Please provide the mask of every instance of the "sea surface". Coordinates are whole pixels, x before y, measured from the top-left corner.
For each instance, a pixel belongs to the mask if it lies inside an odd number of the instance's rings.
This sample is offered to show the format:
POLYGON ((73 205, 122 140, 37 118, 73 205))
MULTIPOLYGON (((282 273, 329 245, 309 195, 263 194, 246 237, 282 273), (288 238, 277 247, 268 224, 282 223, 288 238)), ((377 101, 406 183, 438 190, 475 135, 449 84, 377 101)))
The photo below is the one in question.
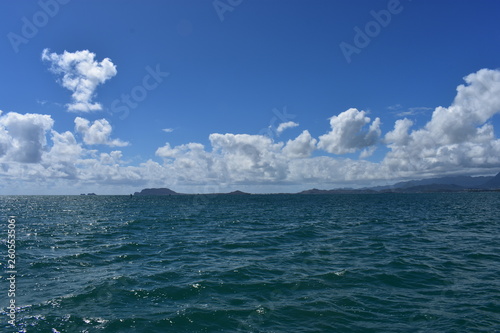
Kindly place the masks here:
POLYGON ((201 195, 150 197, 104 196, 0 196, 0 332, 335 332, 500 332, 500 193, 487 193, 288 195, 215 196, 201 195), (7 222, 10 215, 16 216, 16 326, 8 325, 7 238, 7 222))

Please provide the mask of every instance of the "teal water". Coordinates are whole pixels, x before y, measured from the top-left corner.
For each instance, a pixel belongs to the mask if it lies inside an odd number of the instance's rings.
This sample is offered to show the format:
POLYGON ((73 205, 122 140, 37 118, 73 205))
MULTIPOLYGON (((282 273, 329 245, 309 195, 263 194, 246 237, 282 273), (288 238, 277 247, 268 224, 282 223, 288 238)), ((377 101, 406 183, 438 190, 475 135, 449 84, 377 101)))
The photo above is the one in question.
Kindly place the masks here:
POLYGON ((500 193, 449 193, 433 194, 316 195, 310 196, 288 195, 128 197, 122 196, 52 196, 0 197, 0 261, 0 332, 453 332, 500 332, 500 193), (8 286, 5 271, 8 215, 17 215, 17 327, 7 324, 8 286))

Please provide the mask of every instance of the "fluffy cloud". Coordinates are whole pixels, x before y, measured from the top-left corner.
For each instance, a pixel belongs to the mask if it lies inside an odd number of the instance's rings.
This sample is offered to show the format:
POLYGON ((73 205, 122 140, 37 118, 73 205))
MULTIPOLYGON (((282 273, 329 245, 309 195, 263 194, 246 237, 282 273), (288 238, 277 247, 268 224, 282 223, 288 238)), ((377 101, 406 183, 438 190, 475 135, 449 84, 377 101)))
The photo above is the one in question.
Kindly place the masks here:
MULTIPOLYGON (((0 124, 0 157, 4 156, 7 152, 9 149, 11 145, 11 141, 12 139, 7 131, 2 124, 1 126, 0 124)), ((3 118, 0 118, 0 123, 2 119, 3 118)))
POLYGON ((165 162, 161 169, 168 174, 171 181, 187 183, 203 183, 222 179, 217 173, 217 168, 215 165, 215 157, 211 154, 205 151, 205 147, 201 144, 197 143, 190 143, 174 147, 172 148, 168 143, 164 146, 156 150, 156 155, 162 157, 165 162))
POLYGON ((42 55, 42 59, 51 63, 51 71, 62 76, 61 85, 73 92, 72 94, 73 102, 67 105, 69 111, 76 111, 87 112, 103 109, 99 103, 91 103, 98 85, 103 83, 117 74, 116 67, 108 57, 100 62, 95 60, 95 54, 87 50, 77 51, 73 53, 65 51, 63 54, 49 53, 49 49, 44 49, 42 55))
POLYGON ((452 104, 448 107, 437 107, 434 111, 431 119, 422 129, 416 129, 409 133, 412 123, 409 119, 398 120, 395 125, 394 130, 386 134, 385 139, 391 149, 382 162, 389 167, 392 172, 429 172, 434 173, 459 171, 465 169, 498 167, 500 163, 500 141, 495 138, 494 129, 488 121, 496 114, 500 113, 500 71, 496 70, 482 69, 477 72, 464 77, 466 84, 458 86, 456 96, 452 104))
POLYGON ((285 155, 290 158, 305 158, 309 157, 316 148, 317 140, 313 138, 307 130, 304 130, 295 140, 289 140, 286 145, 283 149, 285 155))
POLYGON ((410 137, 408 133, 409 128, 414 124, 411 120, 404 118, 405 119, 400 119, 395 122, 394 130, 390 132, 385 135, 385 142, 391 145, 396 146, 402 146, 406 145, 409 141, 410 137))
POLYGON ((232 179, 238 182, 249 182, 254 181, 259 182, 272 180, 273 181, 278 181, 286 179, 287 162, 281 153, 282 143, 274 143, 272 139, 261 135, 235 134, 220 134, 217 133, 209 135, 209 139, 216 155, 217 153, 220 159, 232 179))
POLYGON ((85 144, 90 145, 97 145, 99 144, 111 146, 127 146, 129 143, 116 139, 111 140, 109 137, 112 131, 112 127, 106 119, 95 120, 91 125, 90 121, 84 118, 77 117, 74 122, 75 122, 75 130, 83 135, 83 139, 85 144))
POLYGON ((422 127, 414 129, 414 123, 409 119, 400 119, 395 122, 394 129, 386 134, 381 141, 380 118, 371 120, 364 111, 350 109, 330 119, 332 130, 315 140, 308 131, 303 131, 299 136, 285 143, 276 142, 266 136, 239 134, 210 134, 211 151, 206 151, 202 145, 193 150, 193 144, 172 147, 168 144, 158 150, 157 155, 165 158, 166 164, 157 166, 154 170, 168 169, 168 174, 177 179, 189 179, 194 182, 213 181, 235 184, 241 183, 305 184, 323 184, 327 183, 346 184, 388 183, 398 179, 431 176, 464 171, 489 172, 500 167, 500 140, 495 138, 493 126, 488 122, 492 116, 500 112, 500 71, 482 70, 465 77, 466 84, 457 87, 457 95, 451 106, 435 108, 430 121, 422 127), (360 159, 370 155, 378 142, 385 144, 390 150, 382 161, 377 163, 363 160, 325 156, 311 157, 317 147, 333 154, 344 154, 361 150, 360 159), (189 174, 186 170, 198 170, 189 174))
POLYGON ((23 181, 32 184, 59 184, 70 179, 72 188, 77 185, 114 185, 109 189, 151 186, 166 186, 181 191, 186 190, 215 192, 223 188, 246 186, 258 186, 266 192, 265 186, 295 186, 302 188, 317 186, 327 187, 388 184, 403 178, 420 178, 461 172, 490 173, 497 172, 500 165, 500 140, 496 138, 491 118, 500 112, 500 70, 481 70, 465 77, 465 84, 459 86, 453 103, 447 107, 439 107, 434 110, 431 119, 423 126, 417 129, 412 120, 406 118, 397 120, 393 129, 381 137, 380 122, 378 118, 371 120, 364 111, 350 109, 330 119, 332 130, 316 139, 306 130, 296 137, 285 142, 261 135, 211 133, 207 147, 195 142, 174 146, 166 144, 155 151, 159 161, 149 160, 136 166, 123 160, 122 151, 103 152, 97 149, 87 149, 86 145, 125 146, 126 142, 111 138, 112 126, 104 119, 91 121, 79 117, 75 118, 75 134, 70 131, 59 133, 52 129, 54 122, 49 115, 8 113, 0 113, 0 173, 3 183, 23 181), (389 151, 380 162, 364 160, 375 148, 377 143, 385 144, 389 151), (342 154, 361 151, 359 158, 347 158, 316 152, 318 148, 332 154, 342 154))
POLYGON ((72 133, 68 131, 61 133, 51 130, 52 137, 51 137, 53 144, 50 150, 44 153, 41 164, 47 172, 45 176, 53 178, 74 179, 78 178, 79 171, 77 167, 77 164, 80 157, 85 154, 85 151, 77 141, 72 133))
POLYGON ((10 112, 0 117, 0 158, 5 161, 12 161, 24 163, 37 163, 41 161, 43 150, 46 144, 46 134, 52 127, 54 122, 50 116, 37 114, 27 114, 23 115, 15 112, 10 112))
POLYGON ((425 125, 424 131, 432 135, 435 140, 441 144, 448 144, 459 143, 469 140, 473 140, 478 136, 479 126, 483 124, 494 115, 500 112, 500 71, 483 69, 475 73, 469 75, 464 78, 466 85, 460 85, 457 89, 457 94, 451 106, 447 108, 439 107, 435 109, 430 122, 425 125))
POLYGON ((371 119, 367 117, 365 111, 359 111, 354 108, 350 109, 330 118, 330 123, 332 130, 328 133, 319 137, 318 149, 319 148, 333 154, 343 154, 356 152, 357 150, 372 146, 376 143, 381 133, 380 126, 380 119, 377 118, 370 124, 371 119), (370 123, 369 129, 364 128, 370 123))
MULTIPOLYGON (((49 115, 35 114, 21 114, 13 112, 0 115, 0 175, 2 187, 12 193, 16 193, 17 188, 24 190, 18 194, 27 194, 30 188, 39 193, 61 193, 61 189, 88 184, 94 188, 97 184, 127 185, 134 184, 143 184, 148 177, 147 173, 142 168, 126 166, 120 151, 113 151, 109 153, 100 153, 95 150, 85 150, 72 133, 68 131, 60 133, 52 129, 54 122, 49 115), (50 186, 59 186, 55 192, 51 192, 50 186), (63 182, 71 179, 71 185, 63 182)), ((118 143, 122 145, 121 141, 109 140, 110 126, 106 121, 97 121, 93 129, 87 122, 87 139, 97 141, 102 140, 108 144, 114 145, 118 143)), ((80 129, 85 128, 85 119, 79 121, 80 129)))
POLYGON ((113 165, 118 165, 123 163, 121 159, 122 159, 122 155, 123 155, 121 151, 113 151, 109 154, 105 153, 101 153, 100 156, 100 161, 102 164, 113 165))

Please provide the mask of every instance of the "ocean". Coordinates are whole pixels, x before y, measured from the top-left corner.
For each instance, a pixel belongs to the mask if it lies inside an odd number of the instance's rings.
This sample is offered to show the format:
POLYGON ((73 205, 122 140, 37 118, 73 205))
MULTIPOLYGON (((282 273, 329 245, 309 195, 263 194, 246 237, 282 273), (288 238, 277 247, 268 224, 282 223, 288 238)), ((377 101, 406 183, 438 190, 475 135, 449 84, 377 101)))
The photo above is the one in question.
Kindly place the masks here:
POLYGON ((282 195, 98 196, 6 196, 0 197, 0 328, 1 332, 333 332, 500 332, 500 192, 479 193, 282 195), (8 268, 8 242, 10 229, 15 229, 15 267, 8 268), (9 306, 15 300, 15 321, 11 321, 9 306), (15 298, 7 295, 13 284, 15 288, 15 298), (15 282, 10 278, 15 268, 15 282), (9 215, 14 217, 9 228, 9 215))

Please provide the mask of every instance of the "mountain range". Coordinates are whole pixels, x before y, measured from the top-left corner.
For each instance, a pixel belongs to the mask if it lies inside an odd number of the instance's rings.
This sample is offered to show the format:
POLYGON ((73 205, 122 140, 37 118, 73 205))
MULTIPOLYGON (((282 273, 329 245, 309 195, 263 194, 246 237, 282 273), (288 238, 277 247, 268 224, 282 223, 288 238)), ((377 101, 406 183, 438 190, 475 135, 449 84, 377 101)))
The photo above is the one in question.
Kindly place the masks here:
POLYGON ((298 194, 317 194, 340 193, 385 193, 389 192, 402 193, 433 192, 447 192, 470 191, 483 191, 500 190, 500 172, 495 176, 481 176, 477 177, 469 176, 453 176, 400 182, 393 185, 370 187, 359 189, 341 189, 323 190, 313 189, 300 192, 298 194))
MULTIPOLYGON (((387 186, 380 186, 357 189, 347 188, 340 188, 328 190, 315 189, 311 189, 300 192, 296 194, 351 194, 374 193, 410 193, 433 192, 452 192, 475 191, 500 191, 500 172, 495 176, 480 176, 476 177, 470 176, 455 176, 406 181, 387 186)), ((149 188, 133 194, 137 196, 152 195, 156 196, 161 195, 186 195, 167 188, 149 188)), ((246 195, 251 194, 241 191, 235 191, 228 193, 213 193, 210 195, 246 195)))

